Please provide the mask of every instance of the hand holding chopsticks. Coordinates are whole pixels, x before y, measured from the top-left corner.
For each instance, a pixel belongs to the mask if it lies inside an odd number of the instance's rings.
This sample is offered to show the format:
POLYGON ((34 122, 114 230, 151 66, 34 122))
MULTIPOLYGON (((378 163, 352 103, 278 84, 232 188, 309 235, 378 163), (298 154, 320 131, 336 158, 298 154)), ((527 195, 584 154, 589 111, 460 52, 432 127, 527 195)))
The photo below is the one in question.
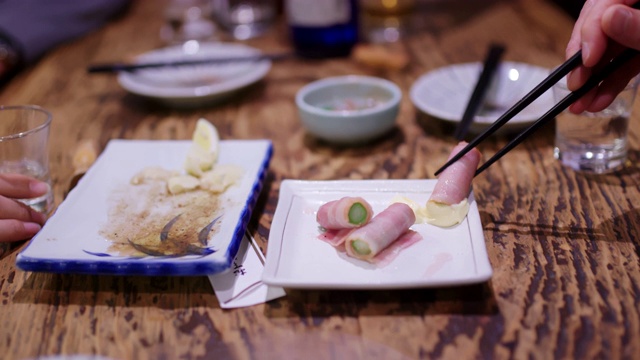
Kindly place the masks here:
MULTIPOLYGON (((615 71, 638 55, 640 51, 630 48, 624 50, 621 54, 607 63, 599 73, 593 75, 577 90, 569 94, 534 123, 517 136, 487 161, 477 169, 475 175, 479 174, 520 143, 533 132, 559 114, 598 85, 615 71)), ((448 161, 439 169, 435 172, 436 176, 453 163, 457 161, 486 138, 492 134, 518 113, 574 69, 582 64, 582 50, 578 50, 573 56, 554 71, 530 92, 499 118, 488 128, 448 161)), ((636 9, 640 9, 640 0, 631 6, 636 9)))
MULTIPOLYGON (((568 95, 546 113, 538 120, 526 129, 512 140, 492 157, 480 166, 475 173, 476 176, 487 168, 520 143, 527 137, 567 108, 570 105, 595 87, 603 80, 624 64, 639 54, 640 51, 633 49, 626 49, 617 57, 610 62, 598 73, 591 76, 588 80, 582 87, 568 95)), ((437 175, 453 163, 458 160, 474 147, 497 130, 516 114, 532 102, 576 67, 581 64, 581 50, 572 57, 551 73, 551 74, 497 120, 486 130, 478 136, 434 173, 437 175)))
MULTIPOLYGON (((583 84, 594 70, 603 66, 624 48, 632 48, 640 50, 640 39, 639 35, 640 23, 640 1, 634 0, 629 1, 608 0, 604 1, 591 1, 580 14, 576 22, 570 38, 567 44, 567 53, 572 54, 583 48, 583 64, 567 76, 567 86, 571 89, 576 89, 583 84)), ((594 113, 602 111, 610 105, 626 84, 640 73, 640 59, 636 59, 626 65, 612 76, 606 79, 587 95, 570 105, 570 111, 577 114, 586 111, 594 113)))
POLYGON ((501 116, 489 127, 470 142, 459 152, 448 161, 439 169, 435 173, 436 176, 449 166, 464 156, 470 150, 495 132, 517 114, 529 105, 577 66, 581 64, 581 51, 578 51, 575 55, 553 71, 540 83, 501 116))

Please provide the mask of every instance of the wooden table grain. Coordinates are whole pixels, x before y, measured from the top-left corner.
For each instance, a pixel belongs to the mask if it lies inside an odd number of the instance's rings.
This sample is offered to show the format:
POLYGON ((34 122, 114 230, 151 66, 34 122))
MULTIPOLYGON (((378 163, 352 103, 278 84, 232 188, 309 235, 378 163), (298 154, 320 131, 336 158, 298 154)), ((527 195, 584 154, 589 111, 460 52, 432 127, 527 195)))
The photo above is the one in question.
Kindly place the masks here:
MULTIPOLYGON (((29 359, 48 356, 81 354, 112 359, 373 359, 435 358, 460 359, 638 358, 640 346, 640 112, 636 101, 632 116, 630 135, 630 162, 625 170, 605 176, 585 176, 563 168, 553 158, 553 125, 546 126, 474 180, 473 189, 477 200, 493 274, 490 281, 472 286, 386 291, 287 291, 287 296, 263 305, 231 310, 221 309, 207 277, 149 277, 66 275, 23 272, 15 267, 16 255, 27 243, 0 244, 0 353, 4 359, 29 359)), ((420 1, 414 17, 416 29, 400 42, 411 58, 405 70, 370 70, 347 58, 313 61, 287 60, 274 64, 266 79, 219 105, 194 109, 170 109, 125 93, 112 75, 88 75, 85 70, 88 64, 120 60, 163 46, 159 36, 163 7, 161 2, 142 0, 133 3, 128 12, 102 29, 55 49, 0 90, 0 104, 38 104, 53 112, 50 156, 56 203, 62 202, 73 173, 72 159, 76 147, 84 141, 93 141, 102 150, 110 139, 189 139, 198 118, 204 117, 215 123, 223 139, 271 139, 275 147, 268 178, 248 228, 265 250, 282 179, 431 179, 454 145, 453 127, 416 111, 408 96, 409 88, 420 75, 439 66, 481 60, 487 45, 495 40, 508 45, 505 60, 522 61, 550 68, 562 63, 573 20, 550 2, 539 0, 488 1, 436 0, 420 1), (294 103, 295 92, 312 80, 343 74, 366 74, 384 77, 398 84, 404 92, 397 127, 385 138, 363 147, 335 147, 308 136, 300 124, 294 103)), ((269 52, 291 48, 282 18, 266 36, 244 42, 269 52)), ((489 139, 479 147, 486 159, 510 139, 506 133, 489 139)))

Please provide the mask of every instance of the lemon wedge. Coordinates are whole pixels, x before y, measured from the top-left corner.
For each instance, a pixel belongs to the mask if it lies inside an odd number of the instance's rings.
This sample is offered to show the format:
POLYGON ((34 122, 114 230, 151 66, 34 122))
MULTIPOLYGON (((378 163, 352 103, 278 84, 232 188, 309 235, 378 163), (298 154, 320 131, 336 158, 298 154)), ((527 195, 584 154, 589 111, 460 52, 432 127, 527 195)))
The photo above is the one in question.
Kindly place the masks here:
POLYGON ((195 130, 193 134, 193 143, 201 149, 206 151, 217 155, 220 141, 218 132, 215 126, 204 118, 200 118, 196 124, 195 130))
POLYGON ((197 121, 195 130, 192 137, 193 143, 187 154, 184 167, 187 173, 196 177, 200 177, 203 173, 212 169, 218 158, 219 146, 220 141, 218 132, 214 125, 202 117, 197 121))

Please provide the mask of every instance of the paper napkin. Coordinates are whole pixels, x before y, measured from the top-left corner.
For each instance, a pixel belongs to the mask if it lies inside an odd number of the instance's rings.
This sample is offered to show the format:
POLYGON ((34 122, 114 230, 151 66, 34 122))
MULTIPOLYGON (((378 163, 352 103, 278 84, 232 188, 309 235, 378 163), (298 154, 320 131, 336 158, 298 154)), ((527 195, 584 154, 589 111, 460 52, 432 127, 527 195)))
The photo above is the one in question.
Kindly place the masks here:
POLYGON ((264 268, 264 257, 253 237, 246 234, 243 238, 237 254, 232 263, 230 270, 224 273, 209 276, 210 280, 220 304, 221 308, 234 308, 250 306, 260 304, 286 295, 283 288, 273 286, 269 286, 263 283, 261 279, 264 268))

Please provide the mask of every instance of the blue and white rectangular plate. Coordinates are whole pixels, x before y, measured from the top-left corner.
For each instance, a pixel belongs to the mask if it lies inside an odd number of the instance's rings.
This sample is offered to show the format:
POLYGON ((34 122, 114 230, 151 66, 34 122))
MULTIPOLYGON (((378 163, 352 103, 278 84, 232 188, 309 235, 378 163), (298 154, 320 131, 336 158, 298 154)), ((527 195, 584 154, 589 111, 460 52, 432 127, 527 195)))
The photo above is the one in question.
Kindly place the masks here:
POLYGON ((437 180, 352 180, 318 181, 284 180, 281 185, 279 199, 270 230, 263 281, 268 284, 291 288, 328 289, 391 289, 451 286, 484 282, 491 278, 492 272, 486 249, 484 236, 477 205, 472 192, 468 197, 470 207, 467 217, 460 223, 447 229, 424 223, 415 224, 410 228, 422 235, 422 240, 401 251, 395 259, 383 266, 352 258, 337 250, 331 245, 318 238, 319 232, 316 216, 318 208, 326 202, 348 196, 361 196, 371 204, 375 216, 400 197, 418 204, 426 204, 437 180))
POLYGON ((170 196, 155 179, 134 186, 132 179, 144 169, 159 168, 184 174, 184 164, 191 141, 152 140, 112 140, 94 164, 69 194, 43 228, 17 257, 17 267, 26 271, 63 273, 181 276, 214 274, 228 271, 239 247, 262 187, 273 151, 271 142, 267 140, 226 140, 220 142, 218 165, 226 164, 240 172, 240 178, 218 196, 201 189, 170 196))

